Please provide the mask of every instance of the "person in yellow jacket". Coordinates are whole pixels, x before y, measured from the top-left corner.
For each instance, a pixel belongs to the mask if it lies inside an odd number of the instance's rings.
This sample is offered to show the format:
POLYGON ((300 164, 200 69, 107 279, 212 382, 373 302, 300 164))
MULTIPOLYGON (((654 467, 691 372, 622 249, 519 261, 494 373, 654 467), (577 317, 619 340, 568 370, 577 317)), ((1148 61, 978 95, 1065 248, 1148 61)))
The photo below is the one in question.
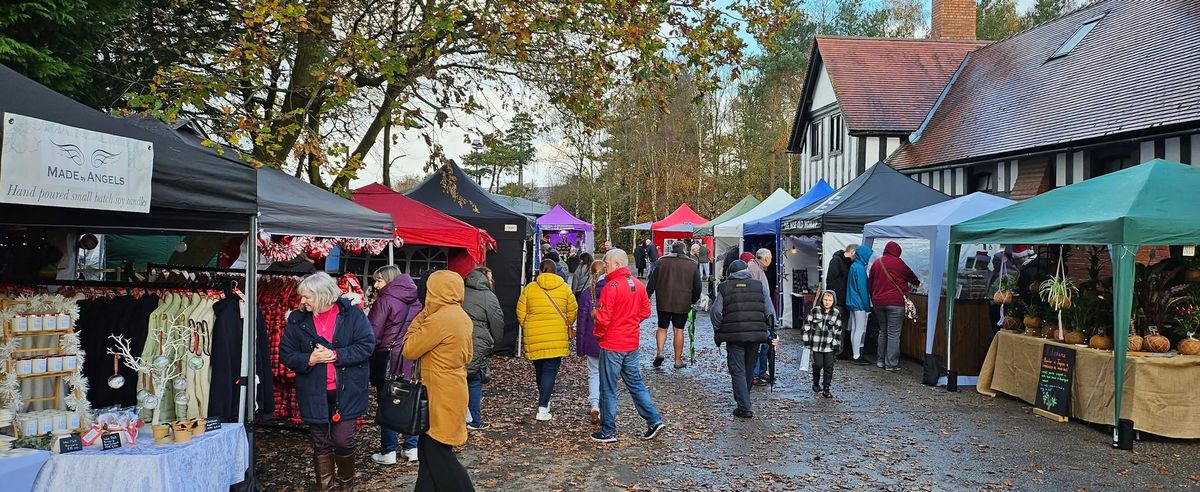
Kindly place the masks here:
POLYGON ((465 367, 472 357, 472 321, 462 307, 464 296, 464 282, 461 276, 449 270, 438 270, 428 277, 425 307, 416 317, 408 329, 402 352, 404 358, 418 361, 419 376, 428 389, 430 428, 418 441, 418 469, 416 490, 444 490, 465 491, 474 490, 468 473, 455 456, 453 447, 465 444, 467 440, 465 420, 468 398, 465 367))
POLYGON ((526 357, 533 362, 539 394, 538 409, 535 419, 539 421, 552 420, 549 404, 562 359, 569 354, 569 343, 574 336, 573 327, 577 312, 577 303, 571 288, 556 272, 556 263, 551 260, 542 260, 537 279, 523 290, 517 304, 517 317, 523 331, 523 341, 526 357))

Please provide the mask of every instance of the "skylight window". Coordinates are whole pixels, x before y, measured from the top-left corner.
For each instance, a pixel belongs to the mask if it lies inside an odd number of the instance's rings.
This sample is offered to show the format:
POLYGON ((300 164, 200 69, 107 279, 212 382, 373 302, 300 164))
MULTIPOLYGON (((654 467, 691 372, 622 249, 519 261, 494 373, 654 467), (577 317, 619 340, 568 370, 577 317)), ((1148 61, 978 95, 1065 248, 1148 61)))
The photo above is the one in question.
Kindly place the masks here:
POLYGON ((1053 59, 1065 56, 1071 52, 1087 35, 1098 23, 1104 16, 1102 15, 1085 21, 1069 39, 1064 42, 1050 58, 1053 59))

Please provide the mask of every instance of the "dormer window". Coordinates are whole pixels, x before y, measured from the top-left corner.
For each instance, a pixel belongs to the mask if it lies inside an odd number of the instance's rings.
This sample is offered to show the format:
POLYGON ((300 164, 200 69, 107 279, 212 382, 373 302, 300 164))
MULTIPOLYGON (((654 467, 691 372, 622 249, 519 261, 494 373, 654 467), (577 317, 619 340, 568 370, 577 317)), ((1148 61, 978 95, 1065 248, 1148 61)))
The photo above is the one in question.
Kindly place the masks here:
POLYGON ((1071 37, 1066 40, 1050 58, 1051 60, 1068 55, 1095 27, 1105 15, 1100 15, 1084 22, 1071 37))

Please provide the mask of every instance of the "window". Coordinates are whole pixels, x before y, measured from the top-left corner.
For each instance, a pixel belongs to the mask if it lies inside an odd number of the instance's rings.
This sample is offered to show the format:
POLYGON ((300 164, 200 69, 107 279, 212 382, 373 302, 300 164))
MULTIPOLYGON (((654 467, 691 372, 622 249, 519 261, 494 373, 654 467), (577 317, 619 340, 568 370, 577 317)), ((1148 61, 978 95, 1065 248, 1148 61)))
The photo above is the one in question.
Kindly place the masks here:
POLYGON ((1050 58, 1053 59, 1065 56, 1071 52, 1087 35, 1098 23, 1104 16, 1102 15, 1088 20, 1083 23, 1071 37, 1066 40, 1050 58))
POLYGON ((810 123, 809 132, 809 140, 808 144, 810 157, 819 157, 821 154, 821 137, 820 122, 815 121, 810 123))
POLYGON ((841 152, 843 147, 843 128, 842 117, 839 115, 834 115, 830 117, 829 149, 831 153, 841 152))

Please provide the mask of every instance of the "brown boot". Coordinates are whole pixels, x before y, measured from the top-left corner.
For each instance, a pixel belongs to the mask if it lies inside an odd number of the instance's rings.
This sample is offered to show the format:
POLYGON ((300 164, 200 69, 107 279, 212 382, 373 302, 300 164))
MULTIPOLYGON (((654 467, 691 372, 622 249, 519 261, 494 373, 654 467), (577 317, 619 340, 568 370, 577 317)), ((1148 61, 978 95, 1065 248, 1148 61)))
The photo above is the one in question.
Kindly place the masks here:
POLYGON ((337 470, 337 486, 339 491, 344 492, 352 492, 355 475, 355 462, 354 455, 344 455, 334 454, 334 460, 337 470))
POLYGON ((334 490, 334 477, 335 471, 334 456, 331 452, 326 454, 319 454, 314 456, 314 467, 316 475, 317 489, 321 492, 330 492, 334 490))

